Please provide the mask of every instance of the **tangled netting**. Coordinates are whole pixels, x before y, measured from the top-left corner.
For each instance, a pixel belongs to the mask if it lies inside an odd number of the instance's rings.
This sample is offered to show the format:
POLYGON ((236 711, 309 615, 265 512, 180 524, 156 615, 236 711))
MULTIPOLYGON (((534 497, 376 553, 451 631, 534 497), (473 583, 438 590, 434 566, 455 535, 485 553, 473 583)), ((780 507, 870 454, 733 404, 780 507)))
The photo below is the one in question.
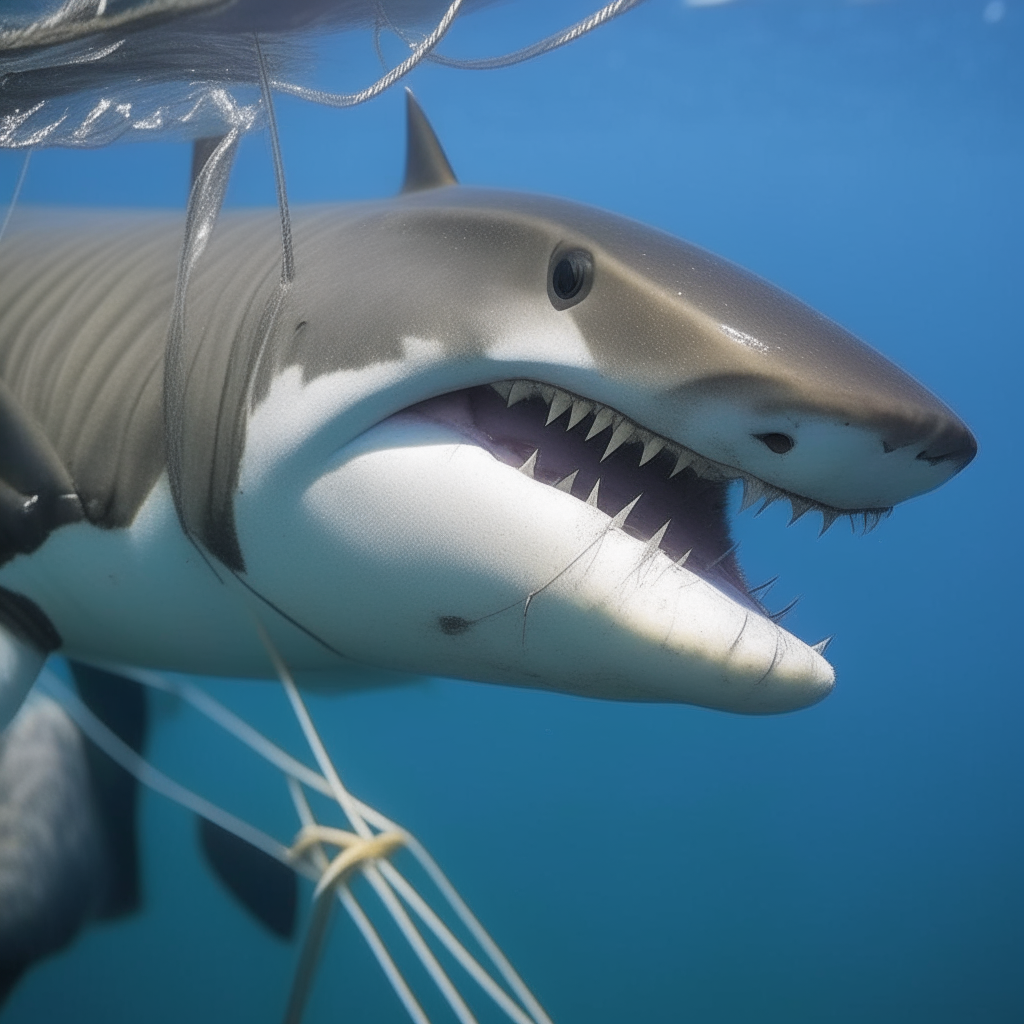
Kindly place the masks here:
POLYGON ((26 149, 55 146, 94 147, 134 139, 192 140, 248 131, 266 122, 265 106, 260 100, 261 66, 253 38, 257 38, 272 89, 331 106, 355 106, 386 90, 424 60, 473 69, 498 67, 528 59, 565 44, 643 1, 617 0, 561 32, 506 56, 460 61, 433 52, 459 15, 484 5, 488 0, 293 0, 42 0, 5 0, 0 15, 0 147, 26 149), (290 80, 306 65, 304 42, 315 34, 361 28, 392 32, 409 45, 410 56, 365 89, 353 94, 326 93, 290 80))

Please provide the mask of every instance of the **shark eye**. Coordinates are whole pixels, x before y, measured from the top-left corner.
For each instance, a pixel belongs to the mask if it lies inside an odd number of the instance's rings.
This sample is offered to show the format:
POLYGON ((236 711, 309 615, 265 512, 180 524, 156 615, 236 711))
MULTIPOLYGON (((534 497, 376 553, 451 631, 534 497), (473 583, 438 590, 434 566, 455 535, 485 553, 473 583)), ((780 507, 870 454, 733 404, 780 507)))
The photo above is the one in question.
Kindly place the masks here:
POLYGON ((774 453, 781 455, 788 453, 795 446, 795 441, 787 435, 775 432, 755 435, 753 436, 759 440, 774 453))
POLYGON ((560 249, 553 254, 549 267, 548 284, 549 298, 556 309, 562 310, 576 304, 586 297, 590 289, 593 276, 593 263, 591 255, 584 250, 576 249, 566 250, 560 249))

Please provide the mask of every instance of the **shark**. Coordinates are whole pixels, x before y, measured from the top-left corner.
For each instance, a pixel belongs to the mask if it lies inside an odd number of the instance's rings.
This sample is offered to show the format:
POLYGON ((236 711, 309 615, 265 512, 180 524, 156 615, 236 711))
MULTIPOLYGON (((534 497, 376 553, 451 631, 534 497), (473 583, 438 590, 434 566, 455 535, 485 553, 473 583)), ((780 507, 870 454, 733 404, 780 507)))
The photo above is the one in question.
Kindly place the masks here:
POLYGON ((271 671, 252 618, 259 617, 288 665, 321 686, 360 673, 444 676, 612 699, 681 702, 746 713, 784 712, 816 703, 835 683, 823 646, 806 644, 774 621, 747 586, 730 537, 726 497, 733 482, 744 487, 743 504, 789 500, 797 517, 817 509, 825 527, 845 515, 872 525, 896 504, 942 485, 973 458, 977 443, 957 415, 913 379, 833 322, 752 274, 687 243, 620 217, 564 200, 459 186, 437 137, 409 94, 407 168, 402 191, 388 200, 299 210, 293 220, 295 279, 279 298, 280 234, 273 211, 224 213, 189 285, 180 371, 171 374, 163 361, 180 249, 181 218, 157 213, 69 212, 29 215, 0 250, 0 557, 0 704, 8 719, 52 650, 88 662, 251 678, 271 671))
MULTIPOLYGON (((50 653, 68 658, 82 698, 127 744, 140 751, 147 729, 143 699, 117 671, 136 668, 253 678, 274 675, 266 641, 305 685, 333 689, 437 675, 614 700, 686 703, 746 714, 786 713, 821 701, 835 685, 825 647, 789 634, 746 582, 729 530, 729 489, 743 487, 742 508, 788 500, 795 519, 816 511, 825 530, 843 516, 871 528, 898 503, 939 487, 969 464, 978 447, 966 424, 923 386, 835 323, 754 275, 695 246, 624 218, 565 200, 461 186, 426 116, 408 93, 405 183, 392 199, 297 210, 289 252, 295 275, 283 281, 280 223, 276 211, 222 212, 185 289, 180 288, 181 216, 140 211, 26 211, 0 245, 0 728, 0 987, 1 999, 31 963, 66 944, 86 920, 130 914, 139 904, 134 782, 79 733, 55 703, 28 693, 50 653)), ((283 881, 215 827, 200 837, 214 870, 270 929, 287 936, 295 920, 294 878, 283 881)), ((194 180, 202 176, 216 147, 197 143, 194 180)))

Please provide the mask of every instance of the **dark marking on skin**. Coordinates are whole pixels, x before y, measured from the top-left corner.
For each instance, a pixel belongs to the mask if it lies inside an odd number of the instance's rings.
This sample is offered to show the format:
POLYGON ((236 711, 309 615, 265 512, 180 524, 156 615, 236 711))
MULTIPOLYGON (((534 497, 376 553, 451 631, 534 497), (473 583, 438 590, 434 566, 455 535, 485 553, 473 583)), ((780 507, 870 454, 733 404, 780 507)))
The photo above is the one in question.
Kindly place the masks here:
POLYGON ((942 446, 938 446, 940 450, 936 453, 934 449, 926 450, 917 454, 916 459, 925 461, 931 465, 937 465, 947 461, 960 463, 960 469, 973 459, 976 452, 976 444, 961 444, 960 445, 943 451, 942 446))
POLYGON ((438 620, 438 624, 441 631, 447 635, 459 635, 471 629, 472 623, 464 618, 459 616, 441 616, 438 620))

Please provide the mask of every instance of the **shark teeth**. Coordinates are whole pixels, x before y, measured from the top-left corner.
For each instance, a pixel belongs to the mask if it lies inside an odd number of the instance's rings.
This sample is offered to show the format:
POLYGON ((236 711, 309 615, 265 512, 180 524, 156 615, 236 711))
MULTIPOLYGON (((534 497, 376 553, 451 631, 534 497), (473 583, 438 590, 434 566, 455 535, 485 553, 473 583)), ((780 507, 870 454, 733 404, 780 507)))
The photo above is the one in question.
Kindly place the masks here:
POLYGON ((759 480, 747 477, 743 481, 743 494, 740 507, 740 512, 745 511, 758 502, 764 500, 767 495, 768 490, 768 486, 759 480))
POLYGON ((682 451, 678 455, 673 469, 669 477, 674 477, 692 464, 695 457, 692 452, 682 451))
POLYGON ((519 468, 520 472, 531 478, 533 478, 535 474, 535 470, 539 449, 536 449, 529 457, 519 468))
POLYGON ((567 425, 567 430, 571 430, 583 419, 593 411, 594 407, 594 403, 581 399, 574 399, 572 402, 572 410, 567 425))
POLYGON ((642 494, 636 497, 617 513, 611 520, 611 524, 612 528, 621 528, 625 525, 626 520, 642 496, 642 494))
POLYGON ((778 611, 770 614, 768 616, 773 622, 778 623, 782 621, 793 609, 798 603, 801 598, 797 597, 792 600, 784 607, 778 611))
POLYGON ((615 416, 614 411, 606 407, 601 407, 597 411, 592 425, 586 436, 587 442, 601 433, 611 425, 615 416))
POLYGON ((614 429, 605 451, 601 458, 601 462, 606 459, 623 444, 632 439, 634 432, 633 424, 629 421, 624 419, 614 429))
POLYGON ((670 519, 652 535, 646 543, 644 551, 644 558, 645 560, 659 549, 671 523, 670 519))
MULTIPOLYGON (((718 463, 635 423, 616 410, 552 385, 524 379, 496 381, 490 385, 511 407, 529 398, 541 398, 549 407, 546 422, 547 427, 562 419, 568 409, 565 430, 572 431, 589 416, 593 417, 585 437, 588 442, 612 428, 600 461, 605 460, 624 446, 632 444, 639 452, 638 465, 644 466, 665 451, 676 458, 668 477, 674 477, 688 468, 699 477, 716 482, 739 480, 744 488, 739 511, 744 511, 760 503, 755 515, 759 515, 778 500, 787 500, 792 506, 791 525, 813 510, 822 515, 821 535, 825 533, 840 517, 848 516, 855 533, 859 525, 865 533, 871 532, 892 509, 841 510, 795 495, 735 468, 718 463)), ((520 470, 532 477, 538 452, 534 452, 520 470)), ((570 492, 575 473, 554 485, 561 490, 570 492)), ((587 502, 596 505, 596 484, 587 502)))
POLYGON ((829 509, 822 509, 822 525, 818 536, 823 536, 840 517, 840 513, 835 510, 829 509))
MULTIPOLYGON (((646 472, 671 479, 686 471, 718 485, 738 481, 743 488, 738 510, 755 509, 756 516, 783 499, 791 505, 790 525, 814 511, 821 513, 821 536, 840 518, 849 517, 852 527, 870 533, 892 509, 840 510, 796 495, 734 467, 724 465, 637 424, 617 410, 550 384, 524 379, 508 379, 490 385, 509 407, 538 398, 548 406, 544 426, 561 432, 582 429, 585 443, 596 439, 604 450, 597 461, 604 463, 614 455, 612 473, 632 462, 632 467, 652 466, 646 472)), ((693 549, 676 558, 671 537, 663 548, 673 520, 669 519, 653 532, 649 508, 647 519, 640 513, 628 527, 627 521, 643 497, 642 492, 614 513, 608 509, 608 529, 625 530, 641 541, 643 548, 638 565, 646 565, 660 553, 671 554, 673 568, 686 566, 693 549)), ((582 500, 582 493, 574 493, 581 470, 577 469, 555 480, 551 464, 543 462, 544 442, 516 468, 527 477, 582 500)), ((796 598, 778 611, 770 612, 763 602, 778 580, 777 576, 750 588, 739 574, 738 581, 753 604, 771 622, 779 624, 797 604, 796 598)), ((698 549, 696 574, 706 576, 712 569, 735 583, 736 567, 727 562, 737 551, 735 543, 708 562, 709 554, 698 549)), ((584 503, 600 511, 601 478, 596 479, 584 503)), ((827 637, 810 648, 824 657, 833 637, 827 637)), ((610 487, 601 502, 607 510, 610 487)))
POLYGON ((555 489, 560 490, 567 493, 571 493, 573 484, 579 471, 575 469, 573 472, 555 484, 555 489))
POLYGON ((763 583, 747 589, 750 596, 766 595, 767 593, 779 579, 778 574, 763 583))
POLYGON ((512 384, 508 394, 506 396, 507 406, 511 407, 519 402, 531 397, 532 392, 531 383, 526 381, 515 381, 512 384))
POLYGON ((549 425, 556 420, 568 409, 574 404, 571 396, 564 392, 557 392, 552 399, 548 416, 545 425, 549 425))
POLYGON ((639 463, 640 467, 644 465, 657 455, 665 446, 666 442, 661 437, 653 436, 651 439, 645 442, 639 463))
POLYGON ((792 515, 789 522, 789 526, 796 522, 806 514, 814 507, 813 503, 804 499, 794 496, 790 496, 789 499, 792 509, 792 515))

